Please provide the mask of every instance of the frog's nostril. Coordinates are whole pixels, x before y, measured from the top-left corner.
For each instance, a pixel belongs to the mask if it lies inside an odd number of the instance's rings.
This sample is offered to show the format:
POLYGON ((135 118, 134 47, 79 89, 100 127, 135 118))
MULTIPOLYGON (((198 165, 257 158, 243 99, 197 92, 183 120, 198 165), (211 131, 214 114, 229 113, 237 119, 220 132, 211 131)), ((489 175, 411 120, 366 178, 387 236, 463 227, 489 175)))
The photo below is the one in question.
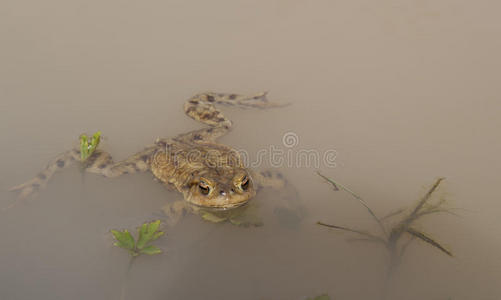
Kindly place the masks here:
POLYGON ((226 194, 227 193, 223 190, 220 190, 220 195, 225 196, 226 194))

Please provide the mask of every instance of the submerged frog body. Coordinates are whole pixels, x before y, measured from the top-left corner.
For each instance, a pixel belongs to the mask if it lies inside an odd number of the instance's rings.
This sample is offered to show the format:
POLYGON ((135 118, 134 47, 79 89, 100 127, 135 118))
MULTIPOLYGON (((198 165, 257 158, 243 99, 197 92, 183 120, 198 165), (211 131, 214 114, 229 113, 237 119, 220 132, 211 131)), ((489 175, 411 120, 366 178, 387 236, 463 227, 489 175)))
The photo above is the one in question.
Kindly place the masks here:
MULTIPOLYGON (((116 177, 124 174, 147 171, 151 171, 155 177, 169 187, 183 194, 184 201, 171 203, 164 211, 168 214, 176 215, 187 210, 187 203, 191 204, 191 210, 198 208, 230 209, 243 205, 255 196, 258 186, 271 186, 280 187, 286 183, 280 173, 267 171, 261 173, 253 172, 245 167, 241 157, 236 149, 215 142, 218 138, 229 132, 232 122, 221 113, 214 105, 219 104, 241 107, 265 108, 283 106, 268 101, 265 92, 251 97, 234 94, 212 93, 204 93, 196 95, 188 100, 184 106, 185 113, 193 119, 208 125, 208 127, 182 134, 170 139, 159 139, 152 145, 122 161, 114 162, 110 154, 97 149, 86 161, 85 170, 89 172, 101 174, 107 177, 116 177)), ((80 150, 76 148, 60 155, 33 179, 12 189, 20 192, 20 197, 26 197, 38 189, 45 186, 54 173, 80 160, 80 150)))

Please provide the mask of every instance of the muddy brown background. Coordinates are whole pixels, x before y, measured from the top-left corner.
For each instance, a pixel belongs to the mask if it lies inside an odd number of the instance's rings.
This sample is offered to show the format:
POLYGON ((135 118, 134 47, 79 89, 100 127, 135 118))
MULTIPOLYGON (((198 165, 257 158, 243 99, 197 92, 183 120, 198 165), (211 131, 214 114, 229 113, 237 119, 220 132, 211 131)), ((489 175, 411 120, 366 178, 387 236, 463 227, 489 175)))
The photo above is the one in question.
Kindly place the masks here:
MULTIPOLYGON (((426 0, 338 1, 269 0, 265 1, 19 1, 3 0, 0 4, 0 130, 2 154, 0 160, 1 208, 11 204, 15 196, 5 190, 34 176, 56 154, 71 147, 80 133, 101 130, 106 138, 102 146, 120 160, 158 138, 171 136, 201 126, 183 115, 182 101, 201 91, 249 93, 270 90, 270 99, 294 104, 286 108, 264 111, 225 109, 236 128, 222 141, 253 153, 270 145, 281 146, 283 133, 293 131, 299 138, 297 149, 337 150, 336 168, 321 166, 322 172, 342 182, 364 197, 379 215, 395 208, 412 205, 438 176, 448 177, 440 193, 448 198, 450 207, 459 207, 460 217, 441 215, 421 220, 420 226, 454 251, 453 259, 420 242, 411 246, 390 291, 390 299, 500 299, 501 260, 499 171, 501 167, 500 112, 501 25, 498 1, 430 1, 426 0)), ((163 256, 140 258, 134 266, 128 288, 128 299, 301 299, 328 291, 333 299, 376 299, 384 280, 385 252, 374 245, 347 243, 348 235, 315 226, 316 220, 377 230, 364 209, 344 192, 335 193, 309 167, 281 167, 298 192, 309 213, 297 230, 282 227, 272 213, 277 194, 269 190, 255 199, 261 203, 266 226, 247 229, 207 223, 194 216, 187 218, 158 243, 166 252, 163 256)), ((181 199, 144 174, 109 180, 89 174, 83 185, 77 167, 57 175, 46 190, 0 214, 0 299, 117 299, 128 258, 124 252, 111 246, 110 228, 133 228, 147 219, 167 201, 181 199)))

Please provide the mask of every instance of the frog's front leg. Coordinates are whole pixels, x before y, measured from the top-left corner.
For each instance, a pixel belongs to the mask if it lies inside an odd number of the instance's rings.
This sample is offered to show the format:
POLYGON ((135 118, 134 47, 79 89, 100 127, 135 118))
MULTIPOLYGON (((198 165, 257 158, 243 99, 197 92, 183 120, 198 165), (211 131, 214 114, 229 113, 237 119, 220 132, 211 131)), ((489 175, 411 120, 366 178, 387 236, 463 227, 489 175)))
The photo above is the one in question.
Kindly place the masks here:
POLYGON ((209 222, 216 223, 228 222, 234 225, 244 227, 254 226, 255 227, 263 226, 263 221, 260 214, 259 209, 257 202, 251 200, 251 201, 241 206, 234 208, 226 210, 219 210, 207 209, 201 208, 197 213, 202 219, 209 222))
POLYGON ((255 202, 252 202, 243 206, 227 210, 219 210, 206 209, 192 205, 185 201, 179 200, 165 205, 162 209, 166 217, 166 223, 170 226, 174 226, 178 224, 180 220, 188 214, 192 214, 200 216, 204 220, 213 223, 217 223, 228 222, 234 225, 245 227, 254 226, 262 226, 263 224, 262 220, 259 216, 258 209, 255 202))
POLYGON ((166 223, 170 226, 174 226, 178 224, 181 219, 189 213, 197 213, 199 209, 195 207, 187 202, 183 200, 179 200, 177 201, 171 202, 163 206, 162 210, 166 217, 166 223))
POLYGON ((259 227, 264 225, 259 207, 257 201, 251 201, 245 205, 241 207, 235 208, 231 214, 229 215, 228 219, 230 223, 237 226, 248 227, 250 226, 259 227))

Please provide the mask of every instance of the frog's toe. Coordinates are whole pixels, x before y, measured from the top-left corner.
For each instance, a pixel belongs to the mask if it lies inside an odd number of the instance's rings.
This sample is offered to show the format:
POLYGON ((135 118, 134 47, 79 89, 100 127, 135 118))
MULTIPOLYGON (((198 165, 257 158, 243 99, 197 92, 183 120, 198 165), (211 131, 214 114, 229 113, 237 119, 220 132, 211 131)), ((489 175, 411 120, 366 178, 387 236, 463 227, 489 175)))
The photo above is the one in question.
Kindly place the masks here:
POLYGON ((208 212, 201 212, 201 214, 200 215, 203 220, 214 223, 219 223, 223 222, 227 220, 227 218, 208 212))
POLYGON ((229 219, 230 223, 237 226, 248 227, 252 226, 255 227, 259 227, 264 225, 262 219, 258 216, 251 214, 245 214, 245 213, 234 217, 230 217, 229 219))
POLYGON ((162 207, 162 211, 164 214, 166 223, 170 226, 173 226, 177 224, 181 219, 183 217, 187 214, 188 210, 184 202, 182 201, 177 201, 177 202, 166 204, 166 205, 162 207))
POLYGON ((24 199, 31 195, 36 193, 44 184, 37 179, 39 178, 36 178, 29 181, 19 185, 13 187, 9 189, 9 191, 17 193, 18 198, 20 199, 24 199))
POLYGON ((230 223, 234 225, 247 228, 248 227, 260 227, 264 225, 263 221, 261 220, 244 220, 234 219, 230 219, 230 223))

